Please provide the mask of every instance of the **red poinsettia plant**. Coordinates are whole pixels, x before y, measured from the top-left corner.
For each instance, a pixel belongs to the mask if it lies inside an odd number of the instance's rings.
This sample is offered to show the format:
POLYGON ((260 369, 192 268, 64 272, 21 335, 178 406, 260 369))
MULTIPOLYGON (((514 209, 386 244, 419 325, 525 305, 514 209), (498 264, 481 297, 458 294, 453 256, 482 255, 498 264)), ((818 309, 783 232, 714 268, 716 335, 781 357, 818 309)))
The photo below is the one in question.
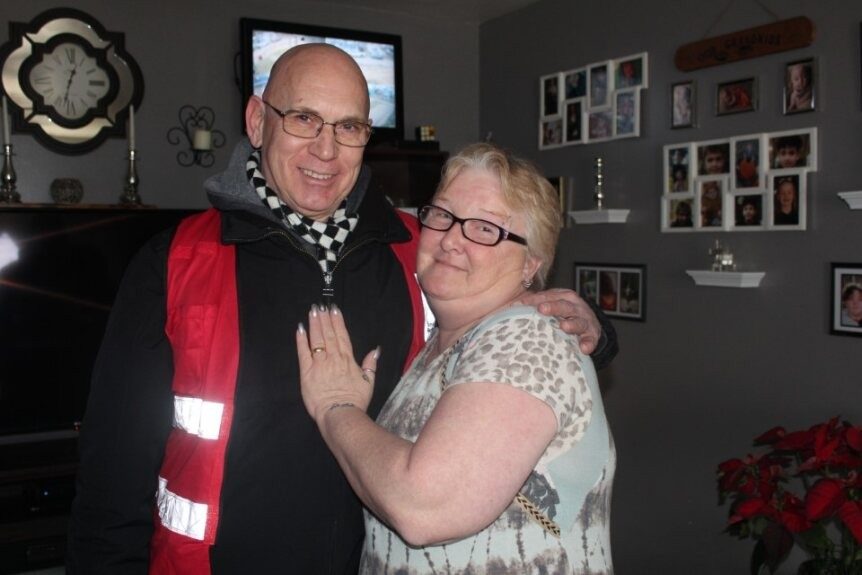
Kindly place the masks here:
POLYGON ((768 448, 765 452, 725 461, 718 466, 718 484, 720 504, 730 501, 728 532, 743 538, 757 539, 751 562, 751 574, 773 573, 787 557, 794 545, 799 545, 810 557, 800 568, 799 574, 838 575, 862 575, 862 428, 835 418, 806 430, 789 432, 782 427, 776 427, 755 438, 754 445, 768 448))

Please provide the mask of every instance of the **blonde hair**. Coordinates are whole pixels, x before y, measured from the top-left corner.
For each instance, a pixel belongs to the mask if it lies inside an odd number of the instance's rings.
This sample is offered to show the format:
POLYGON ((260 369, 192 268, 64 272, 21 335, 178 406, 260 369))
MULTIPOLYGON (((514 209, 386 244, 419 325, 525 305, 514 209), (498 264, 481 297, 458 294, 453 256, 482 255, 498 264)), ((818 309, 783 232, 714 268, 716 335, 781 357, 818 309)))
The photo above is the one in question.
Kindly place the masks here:
POLYGON ((499 177, 504 201, 513 211, 523 216, 526 227, 527 250, 530 256, 541 262, 533 280, 533 289, 543 289, 553 262, 558 238, 562 223, 558 193, 535 164, 491 143, 478 143, 467 146, 449 159, 444 166, 441 179, 435 195, 446 189, 462 170, 469 168, 484 170, 499 177))

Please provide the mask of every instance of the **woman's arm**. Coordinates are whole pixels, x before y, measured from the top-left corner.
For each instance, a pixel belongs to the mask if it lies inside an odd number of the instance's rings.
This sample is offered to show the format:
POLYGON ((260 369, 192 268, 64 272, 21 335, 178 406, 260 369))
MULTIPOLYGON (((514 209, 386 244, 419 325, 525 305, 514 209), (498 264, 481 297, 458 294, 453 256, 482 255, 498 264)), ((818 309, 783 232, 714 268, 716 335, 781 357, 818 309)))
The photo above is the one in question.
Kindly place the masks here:
MULTIPOLYGON (((460 538, 479 531, 495 520, 508 507, 557 431, 556 414, 546 403, 526 392, 504 384, 483 382, 463 383, 451 387, 443 395, 414 443, 400 438, 378 426, 364 412, 372 386, 362 378, 362 369, 354 363, 340 313, 312 313, 308 338, 301 330, 298 340, 304 399, 322 434, 357 494, 369 509, 399 533, 409 544, 422 545, 460 538), (315 347, 326 347, 326 352, 311 353, 315 347)), ((371 355, 362 363, 365 369, 374 369, 371 355)))

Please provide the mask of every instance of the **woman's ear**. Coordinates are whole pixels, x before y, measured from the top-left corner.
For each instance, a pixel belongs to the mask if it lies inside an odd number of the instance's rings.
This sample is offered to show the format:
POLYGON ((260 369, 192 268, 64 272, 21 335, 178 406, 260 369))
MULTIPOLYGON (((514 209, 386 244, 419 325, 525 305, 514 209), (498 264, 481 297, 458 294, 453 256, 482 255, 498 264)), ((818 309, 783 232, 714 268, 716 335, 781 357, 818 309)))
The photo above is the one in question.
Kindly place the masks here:
POLYGON ((526 284, 531 284, 534 282, 534 278, 536 274, 542 266, 542 261, 535 257, 527 254, 524 265, 522 281, 526 284))

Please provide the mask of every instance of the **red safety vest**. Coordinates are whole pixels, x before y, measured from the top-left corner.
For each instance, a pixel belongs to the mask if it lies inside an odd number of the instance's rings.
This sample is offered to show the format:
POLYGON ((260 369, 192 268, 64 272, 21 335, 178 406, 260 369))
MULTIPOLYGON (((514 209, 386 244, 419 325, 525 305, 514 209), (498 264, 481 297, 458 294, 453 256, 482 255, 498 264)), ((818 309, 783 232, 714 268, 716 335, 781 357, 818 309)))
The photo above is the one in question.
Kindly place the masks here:
MULTIPOLYGON (((154 575, 206 575, 210 573, 209 548, 214 542, 218 524, 226 448, 233 416, 239 349, 238 308, 235 269, 235 246, 220 243, 220 213, 213 208, 186 219, 179 226, 169 251, 167 279, 167 319, 166 332, 174 353, 174 427, 168 439, 160 473, 154 534, 151 543, 150 573, 154 575)), ((412 241, 390 245, 404 270, 412 306, 414 325, 410 350, 404 366, 405 370, 424 343, 424 307, 415 274, 419 227, 416 218, 399 211, 399 215, 412 235, 412 241)))

